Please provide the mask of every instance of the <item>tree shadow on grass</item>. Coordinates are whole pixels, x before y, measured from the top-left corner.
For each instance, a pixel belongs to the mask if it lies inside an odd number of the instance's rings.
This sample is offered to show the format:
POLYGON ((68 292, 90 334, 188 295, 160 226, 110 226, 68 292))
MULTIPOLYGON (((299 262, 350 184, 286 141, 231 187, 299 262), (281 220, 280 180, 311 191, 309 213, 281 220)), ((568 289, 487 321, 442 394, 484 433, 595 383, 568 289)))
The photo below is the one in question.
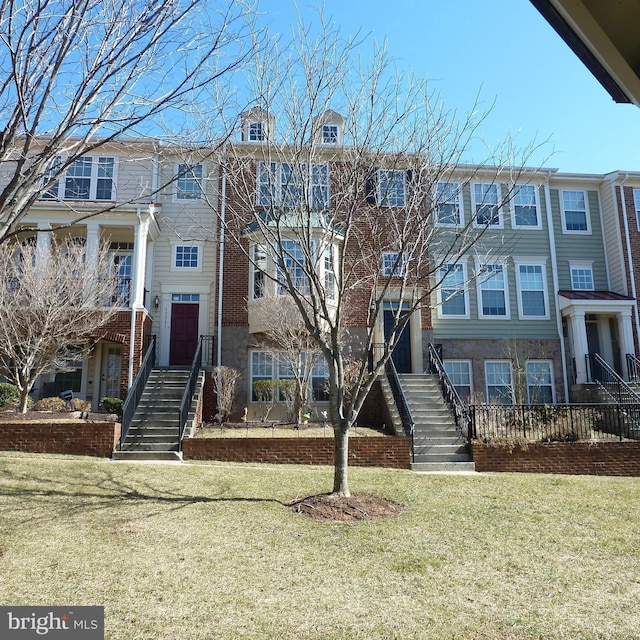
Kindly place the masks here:
MULTIPOLYGON (((7 529, 34 523, 40 523, 81 512, 113 510, 114 521, 155 517, 162 513, 173 512, 196 504, 233 503, 270 503, 284 506, 284 502, 277 499, 227 495, 233 490, 230 484, 220 484, 215 495, 195 495, 181 492, 179 488, 171 489, 156 486, 138 477, 129 478, 106 465, 102 469, 95 468, 91 472, 65 477, 58 473, 43 473, 41 468, 31 474, 3 469, 0 474, 0 493, 3 499, 0 505, 0 521, 4 518, 3 529, 7 529), (134 515, 127 509, 118 511, 118 507, 132 506, 137 504, 152 507, 134 515)), ((208 485, 209 493, 214 493, 214 486, 208 485)))

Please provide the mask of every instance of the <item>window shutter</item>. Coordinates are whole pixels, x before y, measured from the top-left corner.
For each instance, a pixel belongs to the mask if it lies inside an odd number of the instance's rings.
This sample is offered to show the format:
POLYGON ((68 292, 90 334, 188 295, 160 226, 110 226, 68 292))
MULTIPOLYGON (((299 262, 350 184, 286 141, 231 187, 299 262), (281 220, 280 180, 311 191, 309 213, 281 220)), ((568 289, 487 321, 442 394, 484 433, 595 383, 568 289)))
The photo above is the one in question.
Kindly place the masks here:
POLYGON ((366 203, 371 205, 375 205, 377 200, 376 193, 377 179, 376 181, 377 171, 372 169, 368 174, 366 179, 365 190, 365 197, 366 203))

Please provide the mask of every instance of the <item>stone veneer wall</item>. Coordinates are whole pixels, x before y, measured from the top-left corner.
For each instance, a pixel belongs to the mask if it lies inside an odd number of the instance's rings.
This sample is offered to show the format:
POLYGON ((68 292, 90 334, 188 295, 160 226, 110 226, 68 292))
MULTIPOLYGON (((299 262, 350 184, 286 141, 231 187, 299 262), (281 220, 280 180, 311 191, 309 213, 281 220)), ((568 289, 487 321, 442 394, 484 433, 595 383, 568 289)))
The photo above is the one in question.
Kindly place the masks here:
POLYGON ((514 447, 513 449, 472 443, 472 453, 476 471, 481 472, 506 472, 551 473, 577 475, 640 476, 640 442, 604 442, 592 443, 581 442, 577 443, 531 443, 526 448, 514 447))
POLYGON ((120 438, 120 424, 112 422, 87 422, 79 421, 0 423, 0 450, 40 453, 71 454, 104 457, 110 457, 120 438))
MULTIPOLYGON (((214 460, 231 462, 332 465, 334 461, 334 438, 297 438, 188 438, 183 441, 183 455, 185 460, 214 460)), ((411 469, 411 438, 403 437, 354 437, 349 440, 349 464, 353 466, 371 466, 406 469, 411 469)))

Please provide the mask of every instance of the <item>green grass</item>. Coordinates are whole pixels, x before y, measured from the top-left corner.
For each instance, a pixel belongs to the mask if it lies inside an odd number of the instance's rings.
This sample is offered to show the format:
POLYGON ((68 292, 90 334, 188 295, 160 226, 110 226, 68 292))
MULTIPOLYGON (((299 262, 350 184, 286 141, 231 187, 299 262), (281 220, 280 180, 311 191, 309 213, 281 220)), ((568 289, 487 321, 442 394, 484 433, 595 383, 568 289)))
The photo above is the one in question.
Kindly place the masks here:
POLYGON ((349 525, 317 524, 284 508, 280 501, 329 489, 332 469, 325 467, 260 466, 211 464, 125 464, 82 458, 2 454, 0 458, 0 602, 13 605, 105 605, 106 637, 113 640, 285 639, 558 639, 569 640, 640 638, 640 479, 503 474, 468 476, 418 475, 406 471, 352 468, 352 491, 372 493, 407 503, 410 508, 398 517, 349 525))

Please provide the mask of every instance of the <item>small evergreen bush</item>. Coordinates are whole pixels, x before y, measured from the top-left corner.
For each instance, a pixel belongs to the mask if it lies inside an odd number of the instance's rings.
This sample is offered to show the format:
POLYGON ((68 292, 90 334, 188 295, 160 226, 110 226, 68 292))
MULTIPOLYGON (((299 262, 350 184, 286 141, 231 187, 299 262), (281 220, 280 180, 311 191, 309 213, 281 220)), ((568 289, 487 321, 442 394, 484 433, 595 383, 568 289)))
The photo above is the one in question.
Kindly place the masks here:
POLYGON ((104 397, 101 401, 101 405, 106 412, 111 414, 115 414, 119 417, 121 417, 123 408, 123 402, 120 398, 108 397, 104 397))
POLYGON ((16 404, 19 398, 19 390, 15 385, 7 383, 0 383, 0 409, 12 407, 16 404))

